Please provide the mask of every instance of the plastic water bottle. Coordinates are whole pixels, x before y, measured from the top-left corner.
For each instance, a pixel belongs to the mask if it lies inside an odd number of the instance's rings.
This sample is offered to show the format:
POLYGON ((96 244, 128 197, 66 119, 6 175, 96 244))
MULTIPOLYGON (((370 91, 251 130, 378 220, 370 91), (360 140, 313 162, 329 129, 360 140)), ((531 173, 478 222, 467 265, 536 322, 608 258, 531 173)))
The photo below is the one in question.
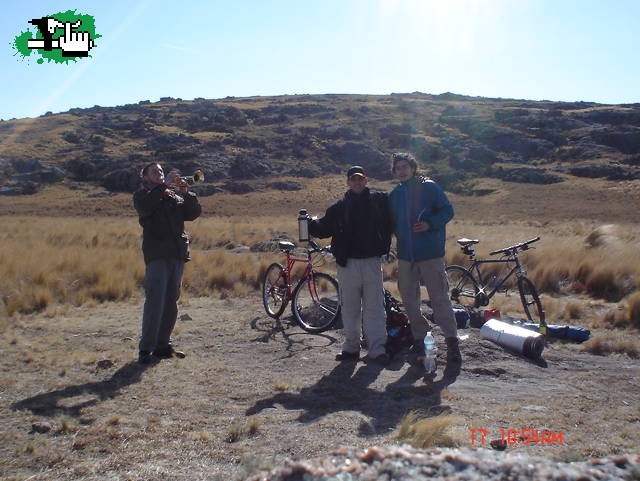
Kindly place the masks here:
POLYGON ((436 371, 436 353, 437 349, 435 341, 430 330, 424 338, 424 349, 425 353, 424 364, 425 370, 430 373, 431 373, 436 371))

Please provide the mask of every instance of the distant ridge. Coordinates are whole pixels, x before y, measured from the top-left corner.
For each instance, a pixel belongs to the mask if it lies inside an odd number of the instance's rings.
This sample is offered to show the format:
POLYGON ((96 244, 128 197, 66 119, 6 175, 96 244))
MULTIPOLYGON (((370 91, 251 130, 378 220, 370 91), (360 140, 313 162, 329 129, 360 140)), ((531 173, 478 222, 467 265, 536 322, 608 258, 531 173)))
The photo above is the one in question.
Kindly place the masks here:
POLYGON ((559 102, 473 97, 447 92, 437 95, 416 92, 379 95, 328 94, 185 100, 168 97, 113 107, 74 108, 59 114, 48 113, 35 119, 0 121, 0 163, 5 174, 0 186, 2 193, 33 193, 44 183, 71 179, 100 184, 113 191, 130 191, 138 183, 137 172, 144 163, 154 160, 189 171, 201 167, 209 182, 282 176, 313 177, 342 171, 347 164, 363 164, 374 178, 389 178, 388 159, 391 151, 410 150, 450 192, 471 193, 478 177, 492 177, 507 181, 545 184, 562 182, 567 175, 616 180, 640 180, 640 104, 608 105, 585 102, 559 102))

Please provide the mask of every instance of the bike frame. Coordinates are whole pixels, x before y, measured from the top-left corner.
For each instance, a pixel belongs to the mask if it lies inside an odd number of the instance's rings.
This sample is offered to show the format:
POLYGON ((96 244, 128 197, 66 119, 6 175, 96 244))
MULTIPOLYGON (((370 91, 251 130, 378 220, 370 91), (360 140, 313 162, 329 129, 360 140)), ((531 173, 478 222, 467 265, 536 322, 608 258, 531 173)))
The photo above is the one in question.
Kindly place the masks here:
POLYGON ((467 270, 472 273, 475 271, 479 283, 478 287, 490 300, 515 272, 517 277, 520 277, 523 273, 521 264, 516 254, 506 259, 472 259, 472 264, 467 270), (487 283, 482 275, 480 268, 480 264, 488 264, 491 263, 515 263, 507 275, 500 280, 490 293, 484 293, 484 289, 487 287, 487 283))
MULTIPOLYGON (((293 293, 292 284, 291 282, 294 265, 299 262, 305 263, 306 265, 305 269, 300 279, 296 285, 305 281, 306 280, 309 284, 310 293, 314 302, 319 302, 319 297, 317 293, 316 284, 313 274, 313 268, 310 254, 304 258, 298 257, 286 251, 287 266, 283 269, 283 273, 286 277, 287 291, 287 299, 291 299, 293 293)), ((280 278, 276 279, 276 285, 277 283, 280 278)))

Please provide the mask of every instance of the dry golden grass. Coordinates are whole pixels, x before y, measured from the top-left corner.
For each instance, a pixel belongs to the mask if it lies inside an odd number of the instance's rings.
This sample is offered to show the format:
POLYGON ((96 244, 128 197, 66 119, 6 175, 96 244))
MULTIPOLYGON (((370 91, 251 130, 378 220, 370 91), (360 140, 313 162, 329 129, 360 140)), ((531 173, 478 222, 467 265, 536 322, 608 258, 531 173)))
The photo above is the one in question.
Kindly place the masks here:
MULTIPOLYGON (((52 317, 63 315, 67 305, 87 305, 108 301, 121 301, 141 295, 144 267, 140 250, 141 229, 134 218, 4 217, 5 230, 0 236, 0 294, 6 314, 0 309, 0 330, 7 324, 7 318, 16 313, 46 312, 52 317)), ((488 251, 542 234, 543 239, 521 257, 542 294, 542 298, 548 321, 590 320, 593 326, 605 321, 618 327, 637 327, 640 307, 638 284, 640 277, 640 258, 637 254, 640 237, 637 228, 617 226, 615 242, 608 228, 606 236, 595 237, 598 228, 581 222, 545 226, 543 234, 540 225, 533 223, 488 223, 453 221, 449 229, 447 263, 469 264, 453 241, 462 236, 479 238, 478 257, 488 257, 488 251), (557 295, 587 296, 608 301, 624 299, 619 309, 603 317, 577 296, 568 303, 557 295), (611 242, 615 243, 616 256, 610 256, 611 242)), ((184 281, 183 302, 188 302, 189 296, 246 296, 260 289, 262 276, 270 263, 285 261, 281 253, 233 252, 233 248, 250 245, 281 235, 296 236, 296 217, 284 216, 254 218, 240 217, 203 217, 187 225, 192 237, 192 262, 187 265, 184 281)), ((506 313, 521 314, 518 294, 512 291, 506 296, 497 295, 492 304, 506 313)), ((384 265, 385 285, 396 295, 397 263, 384 265)), ((500 275, 500 270, 484 269, 485 276, 500 275)), ((334 273, 334 266, 330 263, 318 269, 334 273)))
MULTIPOLYGON (((120 301, 141 296, 144 270, 140 248, 141 231, 127 193, 104 198, 86 197, 101 189, 81 185, 74 190, 57 184, 34 196, 16 198, 2 205, 4 231, 0 237, 0 297, 4 302, 7 315, 44 311, 53 317, 64 314, 65 306, 89 305, 112 300, 120 301), (15 216, 19 213, 43 212, 57 217, 15 216), (112 217, 86 217, 87 212, 112 217), (83 217, 59 217, 65 212, 83 217)), ((542 222, 531 207, 526 215, 518 215, 519 209, 532 206, 527 185, 513 190, 509 184, 495 181, 496 193, 478 199, 450 195, 457 216, 448 226, 447 263, 468 265, 468 260, 457 247, 455 239, 462 237, 478 238, 482 241, 477 247, 479 257, 488 257, 489 251, 540 235, 543 239, 521 257, 543 298, 549 321, 581 319, 595 325, 602 324, 604 313, 590 305, 585 298, 625 303, 624 313, 607 320, 620 327, 637 325, 638 300, 633 295, 638 292, 640 281, 640 229, 634 224, 600 225, 587 219, 594 206, 571 203, 573 220, 549 218, 542 222), (505 205, 514 213, 510 216, 501 211, 505 205), (569 305, 561 296, 573 296, 569 305)), ((306 207, 314 214, 321 215, 326 207, 342 195, 346 187, 342 176, 329 176, 304 180, 305 190, 284 193, 267 189, 243 195, 219 194, 201 199, 204 214, 186 227, 192 238, 192 261, 186 267, 182 302, 187 304, 190 296, 218 296, 224 298, 254 294, 259 287, 263 271, 272 261, 283 262, 284 258, 280 253, 233 252, 234 247, 247 246, 285 234, 295 239, 297 229, 295 220, 298 207, 306 207)), ((577 191, 607 187, 607 196, 623 195, 623 186, 577 181, 563 186, 563 190, 551 190, 537 199, 541 206, 577 191)), ((518 295, 512 291, 506 296, 498 295, 492 302, 503 311, 521 315, 518 295)), ((384 265, 385 286, 396 295, 397 263, 384 265)), ((506 266, 483 266, 485 277, 499 276, 506 266)), ((388 190, 394 186, 394 181, 371 181, 376 187, 388 190)), ((319 270, 334 272, 334 266, 326 265, 319 270)), ((621 212, 610 217, 624 219, 621 212)), ((0 329, 4 326, 0 308, 0 329)))
POLYGON ((638 341, 638 336, 630 336, 626 333, 618 331, 606 331, 596 333, 587 341, 582 345, 582 349, 588 352, 599 355, 605 355, 613 353, 620 354, 624 354, 631 358, 636 359, 640 356, 640 341, 638 341))
POLYGON ((254 417, 249 419, 244 422, 237 422, 233 423, 225 439, 228 443, 234 443, 245 437, 252 436, 258 433, 261 422, 259 418, 254 417))
POLYGON ((459 417, 447 415, 441 415, 433 417, 423 417, 419 412, 411 411, 403 417, 399 424, 397 433, 394 438, 408 443, 414 447, 419 448, 426 448, 438 446, 451 447, 455 447, 457 444, 451 436, 446 433, 447 429, 455 425, 461 424, 462 420, 459 417))
MULTIPOLYGON (((92 302, 119 301, 127 299, 140 292, 144 276, 144 265, 140 250, 141 230, 134 219, 123 220, 111 218, 82 219, 78 218, 7 217, 2 220, 5 229, 0 238, 0 298, 3 302, 0 311, 0 330, 6 323, 6 317, 18 312, 25 313, 48 311, 56 316, 60 305, 84 305, 92 302)), ((188 264, 184 281, 185 291, 196 296, 212 294, 245 295, 259 287, 262 275, 268 264, 280 258, 271 254, 234 253, 223 247, 250 244, 284 233, 272 227, 287 224, 276 218, 271 221, 253 222, 224 219, 204 219, 192 224, 194 262, 188 264)))

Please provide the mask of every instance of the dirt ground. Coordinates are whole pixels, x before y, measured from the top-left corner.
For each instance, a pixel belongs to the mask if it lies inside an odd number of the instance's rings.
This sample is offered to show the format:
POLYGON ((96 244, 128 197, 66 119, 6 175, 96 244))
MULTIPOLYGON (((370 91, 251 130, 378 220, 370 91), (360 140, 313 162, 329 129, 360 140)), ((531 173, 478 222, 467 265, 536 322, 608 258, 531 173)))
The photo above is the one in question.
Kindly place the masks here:
POLYGON ((318 335, 307 334, 288 320, 277 321, 265 316, 258 294, 244 298, 195 298, 184 300, 174 338, 189 355, 185 360, 173 359, 142 367, 135 362, 141 301, 69 309, 53 316, 27 316, 12 321, 0 339, 0 475, 1 479, 172 480, 240 479, 260 468, 276 466, 284 458, 307 458, 326 455, 339 446, 365 447, 400 442, 393 437, 403 416, 414 409, 429 417, 445 413, 458 417, 448 433, 459 447, 489 447, 489 442, 512 430, 533 429, 555 433, 546 443, 508 445, 507 451, 540 454, 559 460, 581 460, 586 457, 638 452, 640 433, 640 361, 616 356, 595 356, 579 350, 575 344, 552 342, 545 347, 542 361, 532 361, 480 338, 478 329, 459 330, 464 362, 460 370, 444 365, 445 346, 438 330, 439 366, 435 380, 407 362, 403 353, 385 368, 365 363, 337 363, 333 357, 340 351, 341 331, 331 331, 318 335), (487 431, 483 446, 481 429, 487 431))

